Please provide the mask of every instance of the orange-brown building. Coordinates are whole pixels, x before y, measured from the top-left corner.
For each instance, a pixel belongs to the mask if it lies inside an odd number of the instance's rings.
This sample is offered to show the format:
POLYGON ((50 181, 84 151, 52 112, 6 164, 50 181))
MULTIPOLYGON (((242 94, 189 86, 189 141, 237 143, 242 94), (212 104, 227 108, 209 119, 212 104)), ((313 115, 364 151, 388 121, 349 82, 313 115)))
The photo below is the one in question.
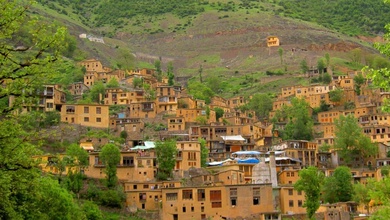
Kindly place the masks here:
POLYGON ((64 122, 72 124, 78 124, 82 126, 90 127, 107 128, 109 127, 109 106, 105 105, 89 104, 68 104, 62 106, 61 111, 61 122, 64 122))
POLYGON ((279 38, 275 36, 268 36, 267 39, 267 47, 270 47, 279 46, 280 44, 279 38))

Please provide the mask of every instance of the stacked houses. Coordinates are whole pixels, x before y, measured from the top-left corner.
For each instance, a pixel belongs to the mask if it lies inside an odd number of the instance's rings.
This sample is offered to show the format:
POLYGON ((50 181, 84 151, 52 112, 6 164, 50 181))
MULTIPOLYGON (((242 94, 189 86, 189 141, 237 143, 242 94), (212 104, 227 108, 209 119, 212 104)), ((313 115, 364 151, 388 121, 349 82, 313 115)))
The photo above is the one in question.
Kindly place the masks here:
MULTIPOLYGON (((106 89, 99 102, 94 104, 69 104, 53 105, 54 109, 61 110, 61 122, 90 127, 109 129, 118 135, 124 131, 128 134, 126 142, 122 149, 120 162, 117 175, 123 185, 127 196, 125 205, 131 210, 158 211, 161 219, 277 219, 298 217, 305 214, 304 201, 304 193, 296 191, 292 185, 298 180, 298 170, 308 166, 316 166, 327 175, 331 175, 335 168, 344 163, 335 150, 323 151, 319 149, 322 144, 334 144, 335 130, 334 122, 341 115, 353 114, 367 136, 378 145, 378 155, 364 160, 355 161, 351 168, 354 181, 366 182, 368 178, 382 178, 380 168, 389 164, 390 116, 379 110, 384 98, 390 97, 390 93, 371 88, 369 80, 363 84, 359 95, 355 92, 354 78, 359 72, 346 73, 342 76, 333 76, 332 82, 328 85, 291 86, 283 88, 274 103, 270 118, 284 105, 289 105, 292 97, 304 98, 313 109, 324 103, 332 107, 327 111, 318 113, 315 125, 316 139, 311 141, 297 140, 278 141, 278 129, 283 129, 283 124, 279 124, 275 129, 271 123, 258 121, 253 111, 242 111, 239 107, 248 103, 250 98, 238 97, 227 99, 217 96, 212 98, 210 103, 195 99, 187 94, 185 89, 177 85, 170 86, 165 78, 160 82, 156 79, 154 69, 144 69, 127 72, 104 67, 98 60, 88 60, 80 63, 86 70, 83 83, 69 88, 75 94, 80 94, 99 81, 106 83, 115 76, 121 87, 106 89), (172 179, 165 181, 157 181, 156 176, 158 168, 154 146, 155 141, 167 139, 176 138, 177 155, 172 179), (209 152, 207 160, 208 166, 201 168, 201 150, 199 139, 204 139, 209 152), (342 90, 342 98, 337 102, 332 102, 328 93, 336 89, 342 90), (114 105, 122 107, 120 112, 111 113, 109 107, 114 105), (223 109, 224 115, 217 120, 215 108, 223 109), (141 80, 143 84, 149 84, 150 91, 134 82, 141 80), (151 132, 146 128, 153 124, 160 126, 151 132), (355 103, 353 108, 344 109, 345 103, 355 103)), ((83 171, 89 178, 105 178, 104 167, 99 158, 98 146, 90 140, 82 140, 79 145, 89 151, 90 165, 83 171)), ((337 208, 324 204, 318 212, 319 219, 342 219, 351 212, 368 212, 354 203, 342 203, 337 208)), ((57 171, 49 165, 50 156, 46 156, 41 168, 51 173, 57 171)))

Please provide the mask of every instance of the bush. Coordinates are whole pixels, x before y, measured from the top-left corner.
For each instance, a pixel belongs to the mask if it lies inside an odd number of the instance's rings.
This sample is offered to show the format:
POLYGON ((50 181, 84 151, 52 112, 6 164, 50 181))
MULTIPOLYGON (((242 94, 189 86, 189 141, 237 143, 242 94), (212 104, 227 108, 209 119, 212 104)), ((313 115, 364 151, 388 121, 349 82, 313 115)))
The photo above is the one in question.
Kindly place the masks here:
POLYGON ((99 220, 103 219, 103 217, 102 213, 99 208, 94 202, 90 201, 86 201, 83 205, 82 207, 85 214, 88 220, 99 220))
POLYGON ((99 200, 101 192, 101 191, 95 184, 91 183, 88 186, 87 192, 86 195, 87 199, 90 199, 95 201, 99 200))
POLYGON ((116 188, 118 189, 113 190, 109 190, 101 191, 101 192, 99 200, 100 204, 106 206, 116 208, 122 208, 123 206, 123 204, 126 198, 126 196, 121 187, 116 188))

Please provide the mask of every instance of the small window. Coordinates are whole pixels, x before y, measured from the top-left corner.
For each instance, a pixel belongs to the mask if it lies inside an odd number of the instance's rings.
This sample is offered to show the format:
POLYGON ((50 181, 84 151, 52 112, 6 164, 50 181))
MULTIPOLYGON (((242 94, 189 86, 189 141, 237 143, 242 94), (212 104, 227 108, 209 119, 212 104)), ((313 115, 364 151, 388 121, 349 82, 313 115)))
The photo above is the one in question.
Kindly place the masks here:
POLYGON ((222 202, 212 202, 212 208, 221 208, 222 206, 222 202))
POLYGON ((302 200, 298 200, 298 207, 302 207, 303 203, 302 204, 302 200))
POLYGON ((100 122, 99 123, 101 122, 101 118, 96 118, 96 122, 100 122))
POLYGON ((89 117, 84 117, 84 122, 89 122, 89 117))
POLYGON ((96 114, 101 114, 101 107, 96 107, 96 114))
POLYGON ((192 199, 193 197, 192 190, 183 190, 182 193, 182 198, 185 199, 192 199))
POLYGON ((89 107, 84 107, 84 113, 89 113, 89 107))
POLYGON ((293 200, 289 200, 289 207, 294 207, 294 201, 293 200))
POLYGON ((289 189, 288 192, 289 195, 293 195, 293 189, 289 189))

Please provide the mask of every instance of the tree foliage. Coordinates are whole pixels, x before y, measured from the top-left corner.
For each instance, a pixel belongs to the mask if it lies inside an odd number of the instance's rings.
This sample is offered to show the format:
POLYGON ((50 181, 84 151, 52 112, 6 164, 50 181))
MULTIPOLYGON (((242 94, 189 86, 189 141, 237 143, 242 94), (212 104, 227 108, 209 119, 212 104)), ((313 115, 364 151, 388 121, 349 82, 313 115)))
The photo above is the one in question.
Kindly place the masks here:
POLYGON ((272 109, 272 99, 266 94, 254 94, 252 98, 252 99, 249 100, 248 107, 251 110, 255 111, 256 116, 260 119, 264 119, 268 118, 269 113, 272 109))
POLYGON ((354 192, 352 198, 352 200, 360 204, 364 205, 368 212, 368 213, 370 212, 369 207, 370 207, 369 204, 371 200, 371 198, 369 194, 370 189, 372 184, 369 183, 371 182, 370 180, 368 184, 356 183, 353 186, 354 192))
POLYGON ((353 192, 353 186, 352 182, 353 180, 352 176, 351 171, 348 167, 342 166, 336 168, 332 176, 325 178, 323 190, 323 197, 325 202, 330 203, 343 202, 347 202, 352 200, 353 192))
POLYGON ((300 64, 301 73, 306 74, 308 72, 309 68, 306 60, 305 59, 301 61, 300 64))
POLYGON ((177 150, 176 145, 176 141, 172 139, 171 140, 161 141, 157 141, 156 143, 155 150, 157 159, 158 167, 158 174, 157 178, 161 180, 165 180, 171 177, 172 175, 172 171, 175 165, 176 159, 177 150))
POLYGON ((354 82, 355 91, 357 95, 360 95, 361 91, 361 86, 364 84, 365 80, 364 76, 360 73, 353 78, 354 82))
POLYGON ((369 185, 368 190, 368 194, 370 198, 371 198, 375 205, 381 205, 373 214, 371 218, 369 219, 379 220, 383 219, 387 219, 390 214, 390 177, 387 176, 382 179, 378 181, 373 179, 369 180, 368 185, 369 185))
POLYGON ((206 162, 207 164, 207 160, 209 152, 209 151, 207 147, 207 141, 205 139, 201 138, 198 139, 198 140, 200 144, 201 148, 201 167, 205 167, 207 166, 206 162))
MULTIPOLYGON (((386 66, 384 67, 380 67, 376 69, 371 68, 371 69, 365 68, 369 70, 369 72, 368 76, 372 81, 375 86, 380 88, 387 92, 390 91, 390 67, 386 66)), ((374 45, 376 49, 387 58, 390 58, 390 24, 389 22, 386 26, 387 33, 384 35, 385 43, 377 43, 374 45)), ((390 100, 388 99, 384 99, 384 103, 382 106, 382 110, 388 112, 390 112, 390 100)), ((389 3, 389 1, 386 2, 389 3)))
POLYGON ((319 207, 320 206, 321 188, 323 182, 324 176, 324 174, 315 167, 311 166, 310 167, 303 169, 299 171, 299 180, 294 184, 294 188, 298 191, 303 191, 305 194, 305 201, 302 207, 306 207, 306 211, 309 218, 312 219, 313 216, 316 211, 319 207))
POLYGON ((354 158, 363 159, 367 158, 376 154, 378 150, 377 146, 371 142, 370 138, 366 136, 363 132, 356 119, 352 114, 345 116, 341 115, 340 118, 335 121, 335 132, 334 149, 337 150, 339 157, 345 159, 343 160, 347 163, 351 162, 354 158))
POLYGON ((211 89, 203 83, 196 81, 190 81, 188 85, 188 91, 194 98, 198 99, 205 100, 206 104, 209 104, 211 101, 211 99, 215 94, 212 89, 211 89))
POLYGON ((107 82, 106 87, 109 88, 118 88, 120 86, 118 81, 117 78, 113 77, 107 82))
POLYGON ((173 86, 174 84, 174 77, 173 66, 172 62, 169 62, 168 65, 167 69, 168 83, 169 86, 173 86))
POLYGON ((335 29, 341 32, 351 35, 359 35, 369 33, 377 33, 384 32, 383 26, 388 22, 388 18, 390 15, 390 10, 389 6, 385 5, 382 0, 375 0, 371 1, 363 0, 343 0, 326 2, 326 4, 321 0, 302 1, 300 0, 293 0, 289 1, 279 1, 278 4, 284 8, 280 11, 286 16, 301 19, 307 21, 315 22, 328 28, 335 29))
POLYGON ((335 102, 336 102, 336 103, 341 101, 343 96, 343 90, 339 88, 335 89, 329 92, 329 97, 330 101, 335 102))
POLYGON ((41 18, 29 12, 31 5, 23 1, 0 0, 0 84, 0 101, 7 101, 11 95, 15 98, 11 106, 0 105, 0 196, 1 200, 0 207, 0 219, 84 219, 85 217, 69 193, 48 175, 42 176, 38 166, 39 161, 32 157, 41 154, 38 148, 42 138, 35 131, 25 127, 24 117, 15 117, 10 112, 19 108, 24 104, 34 105, 37 100, 38 91, 42 91, 42 86, 53 78, 53 74, 57 73, 54 67, 59 64, 62 51, 66 50, 67 44, 66 40, 67 33, 66 29, 53 24, 42 22, 41 18))
POLYGON ((285 105, 282 109, 277 111, 273 120, 274 123, 279 122, 286 122, 286 125, 284 129, 281 133, 284 140, 313 140, 313 120, 309 111, 310 106, 304 99, 292 98, 290 106, 285 105))
POLYGON ((219 121, 219 119, 223 117, 224 113, 224 110, 222 108, 216 107, 214 109, 216 116, 216 120, 219 121))
POLYGON ((107 187, 111 188, 116 186, 118 180, 117 175, 117 166, 120 162, 120 157, 121 159, 119 148, 115 145, 111 143, 104 145, 99 155, 99 156, 102 160, 103 164, 105 165, 106 183, 107 187))

